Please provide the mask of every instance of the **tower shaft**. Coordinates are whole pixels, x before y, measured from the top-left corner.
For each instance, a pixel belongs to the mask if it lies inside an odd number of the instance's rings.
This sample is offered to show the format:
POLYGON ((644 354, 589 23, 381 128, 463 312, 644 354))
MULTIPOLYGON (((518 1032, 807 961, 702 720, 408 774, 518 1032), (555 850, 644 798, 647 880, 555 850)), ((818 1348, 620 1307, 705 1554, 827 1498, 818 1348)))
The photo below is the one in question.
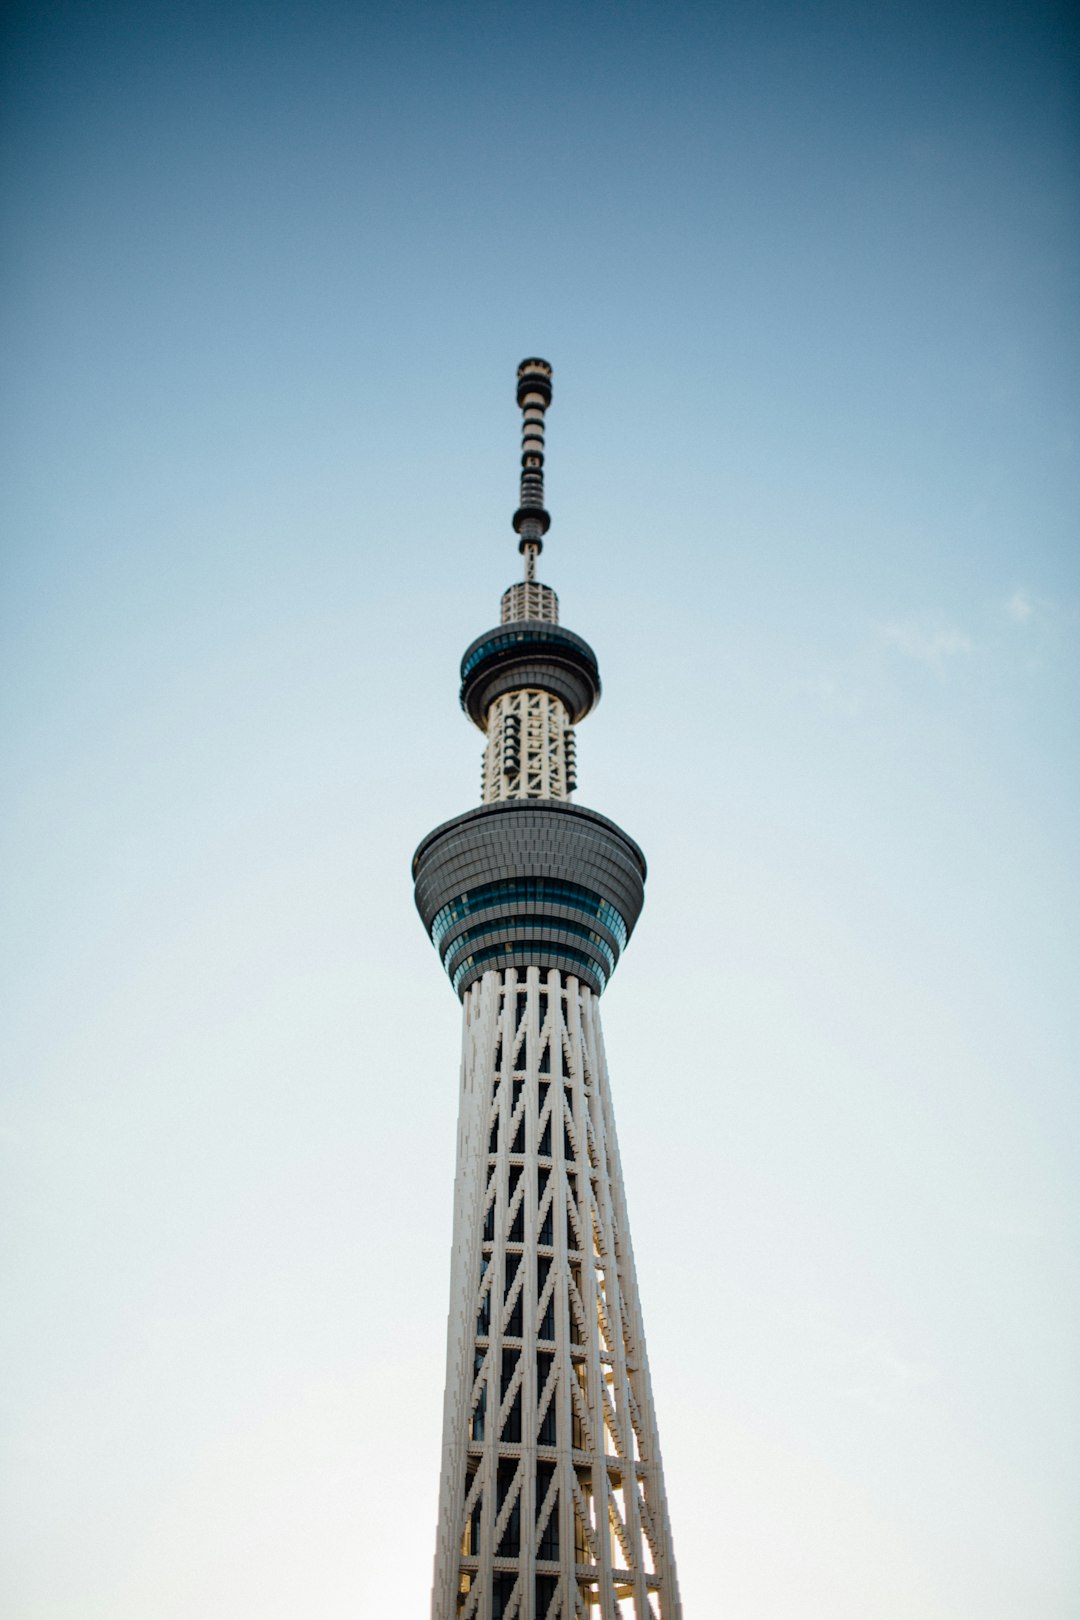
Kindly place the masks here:
POLYGON ((572 976, 533 968, 486 973, 466 994, 442 1474, 434 1606, 434 1620, 592 1620, 593 1616, 672 1620, 679 1610, 657 1434, 597 999, 572 976))

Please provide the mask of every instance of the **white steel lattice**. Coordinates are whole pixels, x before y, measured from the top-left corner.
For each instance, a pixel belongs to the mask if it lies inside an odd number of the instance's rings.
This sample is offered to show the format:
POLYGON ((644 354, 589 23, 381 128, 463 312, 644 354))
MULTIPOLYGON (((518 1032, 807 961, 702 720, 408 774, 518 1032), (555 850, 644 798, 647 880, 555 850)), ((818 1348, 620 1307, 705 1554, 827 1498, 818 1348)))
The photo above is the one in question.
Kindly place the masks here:
POLYGON ((573 733, 565 705, 557 696, 540 689, 520 689, 500 695, 491 705, 487 717, 487 741, 482 766, 482 800, 486 803, 506 799, 568 799, 575 785, 573 770, 573 733))
POLYGON ((502 624, 525 620, 557 624, 559 619, 558 598, 553 588, 534 580, 525 580, 514 584, 503 593, 500 616, 502 624))
POLYGON ((534 968, 488 973, 466 993, 447 1375, 433 1620, 678 1620, 681 1616, 641 1316, 596 997, 573 977, 534 968))

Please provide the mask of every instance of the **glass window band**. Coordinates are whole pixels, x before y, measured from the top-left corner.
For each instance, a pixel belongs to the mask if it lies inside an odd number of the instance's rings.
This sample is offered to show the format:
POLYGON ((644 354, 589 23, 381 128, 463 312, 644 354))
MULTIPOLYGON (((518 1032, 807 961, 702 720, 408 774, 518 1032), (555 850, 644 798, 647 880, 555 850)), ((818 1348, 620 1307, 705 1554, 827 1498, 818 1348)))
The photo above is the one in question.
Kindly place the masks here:
POLYGON ((603 956, 611 973, 615 967, 615 954, 602 936, 580 924, 564 918, 541 918, 534 914, 524 915, 499 915, 468 929, 452 942, 443 960, 445 969, 451 973, 451 963, 460 951, 479 938, 510 929, 542 928, 553 936, 563 933, 569 933, 590 942, 603 956))
MULTIPOLYGON (((476 667, 493 654, 504 651, 522 643, 532 644, 545 643, 570 650, 580 658, 584 656, 580 643, 556 628, 537 623, 530 625, 528 631, 518 630, 495 635, 473 650, 461 664, 461 678, 464 682, 476 667)), ((586 661, 593 666, 593 660, 591 656, 586 661)))
POLYGON ((600 895, 584 887, 556 879, 526 878, 501 880, 477 886, 444 905, 435 916, 431 929, 432 942, 438 948, 449 929, 466 916, 499 905, 556 904, 597 919, 618 941, 621 950, 627 944, 628 930, 622 915, 600 895))

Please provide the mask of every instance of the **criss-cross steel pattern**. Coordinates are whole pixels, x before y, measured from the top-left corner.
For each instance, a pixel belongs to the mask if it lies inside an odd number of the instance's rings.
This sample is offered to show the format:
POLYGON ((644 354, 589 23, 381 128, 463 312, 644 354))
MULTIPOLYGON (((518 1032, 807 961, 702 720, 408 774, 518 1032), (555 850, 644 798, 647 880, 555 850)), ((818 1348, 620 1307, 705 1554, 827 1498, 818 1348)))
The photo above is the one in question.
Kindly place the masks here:
POLYGON ((482 802, 516 798, 567 799, 574 789, 572 733, 566 708, 559 698, 541 690, 520 689, 500 695, 488 710, 488 739, 482 766, 482 802))
POLYGON ((571 976, 533 969, 489 973, 466 994, 444 1453, 434 1607, 434 1620, 675 1620, 680 1613, 657 1434, 597 1000, 571 976))

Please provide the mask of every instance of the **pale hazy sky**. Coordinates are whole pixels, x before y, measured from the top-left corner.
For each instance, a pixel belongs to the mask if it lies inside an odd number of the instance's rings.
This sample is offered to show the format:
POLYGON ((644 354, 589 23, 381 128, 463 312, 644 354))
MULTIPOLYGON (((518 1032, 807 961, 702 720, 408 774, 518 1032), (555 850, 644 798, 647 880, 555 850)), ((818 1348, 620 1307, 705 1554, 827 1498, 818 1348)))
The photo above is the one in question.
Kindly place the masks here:
POLYGON ((681 4, 34 4, 8 9, 3 90, 4 935, 0 1606, 6 1620, 374 1620, 425 1615, 434 1548, 460 1013, 412 908, 408 859, 423 833, 478 798, 480 741, 457 710, 456 662, 516 573, 517 360, 538 352, 555 365, 543 575, 600 657, 606 695, 579 737, 580 800, 618 819, 650 857, 647 909, 603 1006, 687 1620, 1075 1620, 1080 1613, 1080 1097, 1078 1093, 1078 134, 1075 39, 1053 5, 681 4))

